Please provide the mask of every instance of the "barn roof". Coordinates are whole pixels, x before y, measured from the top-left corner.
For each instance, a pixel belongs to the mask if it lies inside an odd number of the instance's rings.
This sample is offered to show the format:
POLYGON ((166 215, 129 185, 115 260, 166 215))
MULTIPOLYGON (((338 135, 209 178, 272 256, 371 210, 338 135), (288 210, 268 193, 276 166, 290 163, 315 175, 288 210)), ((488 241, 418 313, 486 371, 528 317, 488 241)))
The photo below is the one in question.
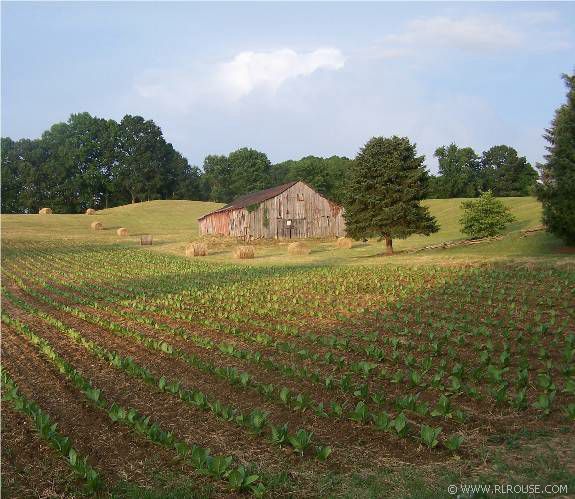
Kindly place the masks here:
POLYGON ((220 212, 239 209, 252 205, 257 204, 277 196, 296 184, 299 181, 293 181, 284 184, 263 190, 241 196, 235 199, 235 200, 221 208, 206 214, 199 218, 198 221, 209 215, 220 212))

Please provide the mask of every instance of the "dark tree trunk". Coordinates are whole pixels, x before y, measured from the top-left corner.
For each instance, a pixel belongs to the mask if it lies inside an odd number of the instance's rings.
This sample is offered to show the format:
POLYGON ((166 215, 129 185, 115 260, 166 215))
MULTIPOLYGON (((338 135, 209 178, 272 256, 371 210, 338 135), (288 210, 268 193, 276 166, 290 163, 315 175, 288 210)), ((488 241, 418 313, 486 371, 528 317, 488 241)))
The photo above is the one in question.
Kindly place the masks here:
POLYGON ((393 255, 392 237, 387 237, 385 238, 386 244, 386 254, 389 255, 393 255))

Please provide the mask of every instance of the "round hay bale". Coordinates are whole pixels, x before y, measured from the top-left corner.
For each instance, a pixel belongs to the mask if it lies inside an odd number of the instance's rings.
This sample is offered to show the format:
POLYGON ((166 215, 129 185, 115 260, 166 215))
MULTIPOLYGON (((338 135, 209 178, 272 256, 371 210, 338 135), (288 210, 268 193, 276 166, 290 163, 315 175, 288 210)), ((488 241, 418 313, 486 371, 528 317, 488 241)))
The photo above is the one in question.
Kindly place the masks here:
POLYGON ((126 228, 120 227, 122 228, 118 228, 116 232, 118 236, 123 237, 128 236, 128 229, 126 228))
POLYGON ((241 259, 250 259, 254 258, 254 248, 251 246, 239 246, 235 248, 233 252, 234 258, 241 259))
POLYGON ((339 237, 337 240, 336 244, 337 248, 346 249, 351 249, 353 245, 353 240, 350 238, 343 237, 339 237))
POLYGON ((302 242, 293 242, 288 245, 288 254, 291 255, 308 255, 311 251, 310 247, 306 244, 302 242))
POLYGON ((51 208, 45 207, 39 210, 39 212, 40 215, 48 215, 53 214, 53 212, 51 208))
POLYGON ((96 210, 91 208, 88 208, 85 213, 87 215, 94 215, 96 214, 96 210))
POLYGON ((198 242, 190 243, 186 248, 185 252, 186 256, 190 257, 194 257, 207 256, 208 254, 208 249, 207 244, 198 242))
POLYGON ((102 222, 98 221, 95 221, 91 223, 91 229, 94 230, 103 230, 104 227, 102 222))

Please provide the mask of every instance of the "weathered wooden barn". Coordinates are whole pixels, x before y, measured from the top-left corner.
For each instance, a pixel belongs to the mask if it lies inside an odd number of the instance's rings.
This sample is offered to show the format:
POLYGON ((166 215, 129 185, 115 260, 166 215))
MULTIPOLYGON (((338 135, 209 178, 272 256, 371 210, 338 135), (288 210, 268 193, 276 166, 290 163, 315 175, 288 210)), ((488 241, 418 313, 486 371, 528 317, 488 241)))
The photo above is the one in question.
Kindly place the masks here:
POLYGON ((215 235, 236 236, 247 240, 263 238, 288 238, 336 237, 345 235, 345 222, 342 215, 342 207, 330 201, 301 181, 295 181, 240 197, 227 205, 198 219, 200 235, 215 235))

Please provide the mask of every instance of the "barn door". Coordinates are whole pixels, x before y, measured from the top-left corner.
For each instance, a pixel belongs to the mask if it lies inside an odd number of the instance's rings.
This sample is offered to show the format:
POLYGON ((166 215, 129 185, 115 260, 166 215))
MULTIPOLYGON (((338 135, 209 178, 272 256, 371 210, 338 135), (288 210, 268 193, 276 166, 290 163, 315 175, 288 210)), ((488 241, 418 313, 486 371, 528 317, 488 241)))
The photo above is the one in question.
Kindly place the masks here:
POLYGON ((306 237, 305 226, 305 218, 299 219, 278 219, 277 228, 277 237, 280 238, 290 239, 295 238, 302 238, 306 237))

